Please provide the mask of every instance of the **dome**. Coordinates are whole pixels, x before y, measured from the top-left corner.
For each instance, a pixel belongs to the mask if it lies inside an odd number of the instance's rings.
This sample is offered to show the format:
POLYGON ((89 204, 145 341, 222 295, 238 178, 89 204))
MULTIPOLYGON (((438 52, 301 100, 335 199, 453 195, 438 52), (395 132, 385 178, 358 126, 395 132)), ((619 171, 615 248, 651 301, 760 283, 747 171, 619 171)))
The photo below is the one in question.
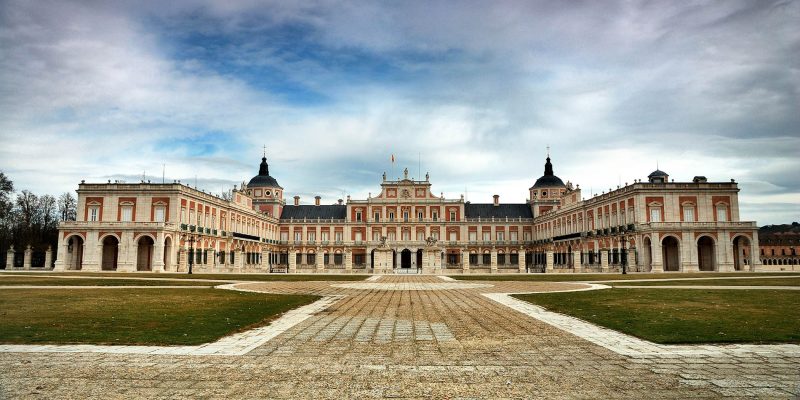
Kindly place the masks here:
POLYGON ((669 175, 665 172, 658 169, 648 175, 648 178, 661 177, 665 178, 669 175))
POLYGON ((268 165, 264 156, 260 165, 259 174, 253 177, 247 184, 248 188, 263 187, 271 187, 283 189, 278 183, 277 180, 269 175, 268 165))
POLYGON ((536 188, 564 187, 567 187, 562 180, 558 177, 554 175, 551 160, 549 155, 546 160, 545 166, 544 175, 539 178, 531 189, 536 188))

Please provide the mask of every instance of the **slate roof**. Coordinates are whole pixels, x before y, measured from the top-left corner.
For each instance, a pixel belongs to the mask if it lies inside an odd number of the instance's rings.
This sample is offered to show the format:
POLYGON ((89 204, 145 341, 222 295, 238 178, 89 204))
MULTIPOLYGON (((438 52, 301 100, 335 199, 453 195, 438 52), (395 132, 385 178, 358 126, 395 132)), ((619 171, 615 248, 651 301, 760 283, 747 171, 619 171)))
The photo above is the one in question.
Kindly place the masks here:
POLYGON ((467 218, 493 218, 533 218, 532 212, 529 204, 500 204, 497 206, 491 203, 486 204, 474 203, 465 203, 465 213, 467 218))
POLYGON ((314 205, 301 205, 297 206, 291 205, 285 205, 280 218, 281 220, 298 219, 337 219, 345 219, 347 214, 346 209, 346 205, 322 205, 318 206, 314 205))
POLYGON ((268 164, 264 156, 260 165, 259 174, 253 177, 249 182, 247 186, 252 188, 259 187, 267 187, 278 188, 282 189, 275 178, 269 175, 268 164))

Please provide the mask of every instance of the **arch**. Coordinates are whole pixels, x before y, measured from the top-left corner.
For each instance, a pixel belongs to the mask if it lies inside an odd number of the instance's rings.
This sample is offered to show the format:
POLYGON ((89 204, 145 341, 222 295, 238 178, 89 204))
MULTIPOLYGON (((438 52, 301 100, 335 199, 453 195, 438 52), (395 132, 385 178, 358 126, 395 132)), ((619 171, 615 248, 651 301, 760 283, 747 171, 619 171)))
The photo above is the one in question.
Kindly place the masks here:
POLYGON ((401 251, 401 268, 402 268, 406 269, 411 267, 411 251, 407 248, 401 251))
POLYGON ((716 244, 712 237, 705 235, 698 237, 697 242, 698 266, 700 271, 716 271, 716 265, 715 254, 716 244))
POLYGON ((752 270, 753 266, 751 250, 751 242, 749 237, 745 235, 737 235, 732 239, 734 258, 734 269, 737 271, 741 271, 752 270))
POLYGON ((102 244, 102 256, 101 269, 104 270, 114 271, 117 269, 119 248, 119 241, 116 235, 112 234, 109 234, 104 236, 101 242, 102 244))
POLYGON ((138 242, 142 237, 148 237, 154 242, 156 241, 156 237, 149 233, 138 233, 134 238, 134 240, 138 242))
POLYGON ((113 237, 117 242, 118 243, 120 242, 120 238, 117 234, 113 233, 104 233, 99 236, 99 240, 101 243, 105 241, 105 239, 109 237, 113 237))
POLYGON ((163 256, 164 270, 168 272, 171 267, 172 261, 172 238, 168 236, 164 238, 164 249, 163 256))
POLYGON ((85 239, 79 234, 72 234, 65 239, 67 248, 65 264, 65 269, 70 270, 82 270, 83 257, 85 246, 85 239))
POLYGON ((652 245, 651 240, 649 236, 645 236, 643 243, 643 252, 644 250, 643 258, 644 256, 643 263, 644 271, 650 272, 652 268, 652 245))
POLYGON ((152 270, 154 242, 150 235, 142 235, 137 241, 137 271, 150 271, 152 270))
POLYGON ((662 253, 663 271, 680 271, 680 242, 675 236, 667 235, 662 240, 662 253))

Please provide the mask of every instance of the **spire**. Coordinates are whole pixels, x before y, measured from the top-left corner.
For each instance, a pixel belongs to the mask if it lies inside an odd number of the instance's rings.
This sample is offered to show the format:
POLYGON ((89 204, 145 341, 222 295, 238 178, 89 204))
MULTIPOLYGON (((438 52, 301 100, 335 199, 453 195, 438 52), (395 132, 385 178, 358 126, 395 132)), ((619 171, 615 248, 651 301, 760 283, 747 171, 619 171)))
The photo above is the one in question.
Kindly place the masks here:
POLYGON ((262 161, 260 164, 259 172, 259 176, 267 176, 269 175, 268 166, 265 155, 263 158, 262 156, 262 161))
POLYGON ((549 152, 548 151, 548 156, 546 159, 544 174, 546 176, 552 176, 554 175, 553 171, 553 167, 549 156, 549 152))

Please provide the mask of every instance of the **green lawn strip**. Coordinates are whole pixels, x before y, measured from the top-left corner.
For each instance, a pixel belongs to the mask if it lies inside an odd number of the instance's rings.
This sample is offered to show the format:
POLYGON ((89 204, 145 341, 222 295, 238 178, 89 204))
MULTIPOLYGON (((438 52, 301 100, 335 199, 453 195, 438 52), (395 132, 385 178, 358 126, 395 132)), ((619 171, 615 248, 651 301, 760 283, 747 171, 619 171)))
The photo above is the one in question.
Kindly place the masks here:
POLYGON ((282 313, 317 300, 318 296, 261 294, 212 289, 134 289, 100 290, 41 289, 29 290, 0 290, 0 342, 8 344, 76 344, 195 345, 214 341, 229 334, 265 324, 282 313))
POLYGON ((796 275, 800 278, 800 273, 753 273, 743 272, 725 273, 710 272, 706 273, 668 273, 654 274, 648 273, 624 274, 613 274, 609 273, 601 274, 594 274, 590 273, 582 274, 561 274, 557 273, 545 274, 538 273, 526 274, 494 275, 450 275, 450 277, 459 280, 498 281, 541 281, 545 282, 572 281, 598 281, 621 280, 652 279, 700 278, 705 277, 731 277, 754 276, 787 275, 796 275))
POLYGON ((188 280, 167 280, 145 279, 92 279, 90 276, 85 279, 50 277, 10 276, 0 276, 0 286, 105 286, 212 286, 222 284, 222 283, 200 281, 188 280))
POLYGON ((544 307, 549 310, 573 316, 615 330, 657 343, 667 344, 692 343, 799 343, 800 336, 800 291, 762 290, 612 289, 582 292, 517 295, 515 297, 544 307))
POLYGON ((684 286, 800 286, 800 277, 790 277, 792 278, 752 279, 738 279, 734 278, 728 279, 713 279, 695 280, 691 279, 671 281, 650 282, 622 282, 608 283, 609 285, 616 286, 673 286, 677 285, 684 286))
MULTIPOLYGON (((154 278, 185 279, 189 280, 194 279, 206 279, 232 281, 358 281, 366 279, 370 275, 356 274, 223 274, 214 274, 196 273, 191 275, 184 273, 159 273, 145 272, 133 273, 111 272, 49 272, 45 274, 52 275, 95 277, 130 278, 154 278)), ((2 273, 2 275, 39 275, 44 274, 41 272, 29 273, 19 272, 2 273)))

